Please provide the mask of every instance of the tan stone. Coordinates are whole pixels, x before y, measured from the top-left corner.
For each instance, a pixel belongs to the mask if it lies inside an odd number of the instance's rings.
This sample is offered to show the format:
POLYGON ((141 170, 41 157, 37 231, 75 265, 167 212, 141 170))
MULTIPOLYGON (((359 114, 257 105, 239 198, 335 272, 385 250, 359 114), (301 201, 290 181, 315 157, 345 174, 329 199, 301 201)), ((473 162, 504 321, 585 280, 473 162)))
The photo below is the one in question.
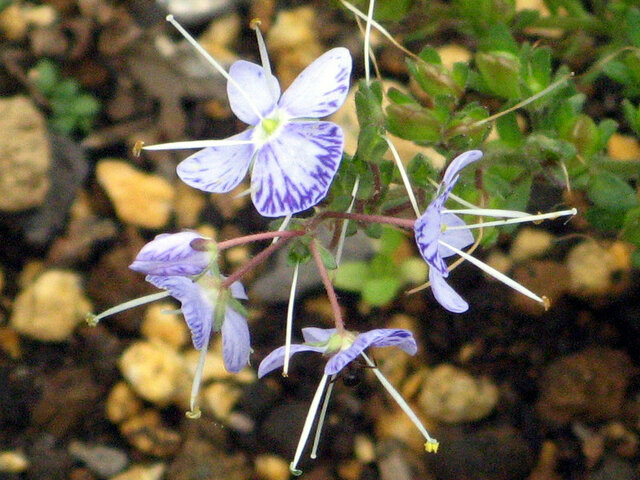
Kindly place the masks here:
POLYGON ((96 178, 113 203, 117 215, 123 222, 140 227, 157 229, 165 226, 169 219, 173 207, 175 196, 175 191, 172 185, 163 178, 139 171, 125 161, 106 159, 99 162, 96 169, 96 178))
POLYGON ((163 478, 166 467, 164 464, 160 463, 149 465, 136 465, 113 477, 109 480, 159 480, 163 478))
POLYGON ((203 398, 206 405, 216 418, 223 420, 227 418, 242 395, 241 389, 229 383, 217 382, 206 387, 203 392, 203 398))
POLYGON ((451 70, 455 63, 463 62, 467 62, 471 60, 472 55, 470 51, 464 47, 456 44, 447 44, 436 49, 441 58, 442 63, 447 69, 451 70))
POLYGON ((258 477, 262 480, 288 480, 290 477, 289 462, 278 456, 267 454, 261 454, 256 457, 254 462, 255 466, 255 471, 258 477))
POLYGON ((162 343, 158 342, 139 341, 130 345, 123 353, 119 361, 119 366, 123 375, 138 395, 151 402, 161 406, 169 404, 174 398, 181 378, 185 375, 183 359, 175 352, 162 343))
POLYGON ((36 207, 42 204, 49 189, 50 150, 44 116, 25 95, 0 99, 0 129, 2 136, 0 143, 0 184, 0 210, 14 212, 36 207))
POLYGON ((82 288, 80 276, 73 272, 62 270, 49 270, 39 276, 19 294, 16 299, 10 321, 12 326, 19 333, 41 341, 63 341, 70 337, 77 324, 83 321, 87 312, 91 311, 92 307, 89 301, 85 296, 82 288))
POLYGON ((132 417, 140 412, 143 406, 141 401, 135 394, 131 387, 125 382, 119 382, 113 386, 107 398, 105 410, 107 418, 114 424, 118 424, 132 417))
POLYGON ((510 255, 511 259, 517 262, 531 258, 540 256, 547 252, 551 247, 553 243, 553 235, 546 231, 539 229, 529 227, 525 227, 520 230, 512 243, 510 250, 510 255))
POLYGON ((141 327, 141 333, 150 340, 158 340, 177 350, 184 346, 189 339, 189 333, 185 322, 181 314, 175 313, 177 306, 176 304, 167 302, 159 302, 151 305, 146 309, 143 321, 141 327))
POLYGON ((614 133, 610 138, 607 145, 608 154, 614 159, 623 161, 636 160, 640 160, 640 145, 637 138, 630 136, 614 133))

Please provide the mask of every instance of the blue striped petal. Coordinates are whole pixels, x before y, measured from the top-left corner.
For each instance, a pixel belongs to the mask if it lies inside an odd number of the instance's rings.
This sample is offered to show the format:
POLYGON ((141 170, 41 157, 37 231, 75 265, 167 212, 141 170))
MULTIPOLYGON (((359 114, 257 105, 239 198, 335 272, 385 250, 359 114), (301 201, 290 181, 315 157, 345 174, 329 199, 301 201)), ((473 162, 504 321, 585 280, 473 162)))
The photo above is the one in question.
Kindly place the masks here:
POLYGON ((340 164, 344 147, 344 137, 341 127, 331 122, 292 122, 283 125, 276 135, 262 146, 257 154, 252 172, 252 182, 251 186, 253 202, 260 214, 266 217, 279 217, 297 213, 311 208, 325 198, 340 164))

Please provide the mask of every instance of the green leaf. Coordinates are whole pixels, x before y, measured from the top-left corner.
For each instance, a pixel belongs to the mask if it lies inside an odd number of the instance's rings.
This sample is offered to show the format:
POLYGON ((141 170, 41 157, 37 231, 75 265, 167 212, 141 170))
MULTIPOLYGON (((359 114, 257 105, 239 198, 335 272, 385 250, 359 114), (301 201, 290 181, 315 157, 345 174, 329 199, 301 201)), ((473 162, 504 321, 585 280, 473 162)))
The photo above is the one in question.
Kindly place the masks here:
POLYGON ((635 134, 640 136, 640 110, 636 107, 627 99, 623 99, 622 103, 622 107, 625 119, 629 125, 629 127, 633 130, 635 134))
POLYGON ((337 268, 337 264, 335 259, 332 253, 319 242, 315 240, 315 244, 323 264, 329 270, 333 270, 337 268))
POLYGON ((617 233, 623 226, 625 215, 625 211, 621 210, 613 210, 595 207, 587 209, 584 213, 584 216, 592 226, 603 232, 612 233, 617 233))
POLYGON ((426 109, 416 105, 396 105, 390 104, 386 110, 387 116, 386 127, 392 133, 404 139, 421 142, 437 142, 441 137, 441 125, 433 113, 426 109))
POLYGON ((370 268, 367 262, 361 262, 345 262, 338 267, 335 273, 334 284, 337 288, 353 292, 360 292, 364 283, 369 276, 370 268))
POLYGON ((388 149, 388 145, 382 136, 384 134, 384 130, 376 125, 371 124, 362 127, 359 133, 358 139, 357 156, 361 159, 373 163, 380 163, 384 154, 385 154, 388 149))
POLYGON ((479 52, 475 55, 475 60, 483 79, 490 90, 496 95, 510 99, 519 99, 521 96, 520 83, 520 66, 518 57, 510 53, 504 52, 493 52, 489 53, 479 52))
POLYGON ((364 231, 367 236, 373 239, 379 239, 382 235, 383 231, 383 227, 381 224, 377 223, 371 223, 369 224, 368 224, 364 231))
POLYGON ((435 168, 433 168, 433 163, 426 157, 423 154, 417 153, 408 164, 407 171, 411 184, 423 188, 430 188, 431 184, 428 180, 437 178, 437 172, 435 168))
POLYGON ((355 95, 355 102, 358 121, 361 127, 372 124, 380 126, 384 124, 384 116, 382 108, 382 89, 380 83, 375 81, 368 86, 364 80, 358 84, 358 90, 355 95))
POLYGON ((508 27, 502 23, 497 23, 484 33, 486 33, 480 38, 479 49, 484 52, 505 53, 514 56, 518 54, 519 48, 518 44, 513 37, 508 27))
POLYGON ((603 209, 612 211, 627 210, 637 206, 639 202, 635 191, 627 182, 608 172, 601 172, 592 176, 588 185, 587 192, 589 198, 596 206, 603 209))
POLYGON ((372 306, 383 306, 394 300, 398 292, 401 287, 401 283, 399 279, 394 277, 380 277, 376 278, 370 278, 366 280, 362 287, 361 293, 364 301, 372 306))
POLYGON ((626 212, 623 225, 622 234, 623 238, 629 242, 637 247, 640 247, 640 207, 636 207, 626 212))
POLYGON ((403 233, 397 230, 390 227, 384 226, 380 242, 379 254, 381 255, 392 256, 393 254, 402 243, 404 241, 405 237, 403 233))
POLYGON ((496 122, 496 127, 501 140, 508 146, 512 148, 516 148, 522 144, 523 140, 523 135, 518 124, 515 112, 511 112, 498 118, 496 122))
POLYGON ((587 114, 581 114, 573 118, 573 120, 562 127, 559 131, 561 137, 573 144, 581 155, 589 157, 600 150, 601 142, 600 132, 594 121, 587 114))
POLYGON ((461 97, 464 92, 451 76, 446 68, 440 64, 426 63, 422 63, 407 61, 408 68, 411 75, 425 93, 433 97, 442 95, 453 97, 456 101, 461 97))
POLYGON ((55 63, 47 59, 43 59, 38 62, 34 68, 36 73, 35 78, 35 83, 38 89, 48 98, 54 90, 60 78, 60 74, 59 69, 55 63))
POLYGON ((311 252, 309 248, 309 243, 310 239, 307 237, 299 237, 292 241, 291 241, 287 257, 287 261, 290 266, 294 266, 297 264, 304 264, 308 262, 311 258, 311 252))
POLYGON ((410 257, 403 262, 400 267, 400 276, 405 282, 413 284, 420 284, 426 282, 428 275, 428 267, 426 263, 422 258, 414 257, 410 257))

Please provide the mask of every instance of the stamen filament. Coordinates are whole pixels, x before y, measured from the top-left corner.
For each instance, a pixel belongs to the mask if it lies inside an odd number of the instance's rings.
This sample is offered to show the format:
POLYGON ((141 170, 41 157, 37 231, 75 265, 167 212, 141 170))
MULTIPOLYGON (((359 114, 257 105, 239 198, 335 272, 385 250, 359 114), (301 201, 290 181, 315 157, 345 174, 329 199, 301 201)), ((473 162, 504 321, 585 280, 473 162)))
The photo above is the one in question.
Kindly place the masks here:
POLYGON ((270 92, 274 103, 278 101, 278 93, 274 84, 268 80, 272 78, 272 73, 266 45, 260 29, 260 25, 261 23, 259 19, 255 19, 251 21, 251 27, 256 33, 257 40, 262 67, 265 72, 270 92))
POLYGON ((324 398, 323 403, 315 433, 314 440, 311 453, 309 458, 316 459, 317 457, 317 452, 322 431, 331 394, 334 386, 335 380, 337 375, 332 375, 327 389, 324 398))
POLYGON ((443 209, 442 213, 464 214, 482 216, 488 216, 509 218, 513 218, 526 217, 531 215, 526 212, 513 211, 507 210, 493 209, 471 208, 466 209, 443 209))
MULTIPOLYGON (((283 220, 279 228, 278 227, 278 232, 281 232, 285 230, 289 224, 292 218, 292 214, 288 214, 283 220)), ((272 243, 274 243, 281 237, 274 237, 272 243)))
POLYGON ((196 404, 202 379, 202 375, 206 358, 209 342, 209 338, 207 338, 205 344, 201 350, 193 380, 190 398, 190 411, 186 412, 186 416, 191 419, 199 419, 202 413, 196 404))
POLYGON ((253 141, 245 140, 229 140, 225 139, 219 140, 212 139, 208 140, 184 141, 151 145, 142 147, 143 150, 151 150, 149 151, 159 150, 194 149, 200 149, 215 146, 229 146, 253 144, 253 141))
POLYGON ((457 248, 439 239, 438 243, 448 248, 479 268, 495 278, 513 289, 534 300, 545 305, 545 309, 548 304, 548 300, 546 301, 520 284, 516 282, 502 273, 485 263, 457 248))
POLYGON ((174 26, 183 36, 200 54, 204 56, 207 61, 230 83, 235 87, 236 87, 241 94, 251 107, 254 112, 261 121, 263 117, 248 95, 241 87, 227 72, 191 35, 178 23, 172 15, 167 15, 166 20, 174 26))
POLYGON ((361 354, 369 366, 372 368, 373 372, 388 392, 414 424, 427 441, 425 444, 426 451, 436 452, 438 447, 438 442, 435 438, 431 437, 426 429, 420 420, 402 396, 384 376, 379 370, 374 362, 363 352, 361 354))
POLYGON ((101 320, 106 317, 139 306, 170 296, 169 291, 163 291, 134 299, 120 304, 110 308, 98 314, 88 313, 85 319, 89 325, 94 326, 101 320))
POLYGON ((375 0, 370 0, 367 14, 365 30, 364 41, 365 82, 368 86, 370 83, 370 68, 369 57, 370 43, 371 27, 373 18, 373 14, 375 5, 375 0))
MULTIPOLYGON (((574 215, 577 213, 577 209, 573 208, 573 209, 556 212, 552 212, 544 214, 530 215, 523 217, 511 218, 507 220, 501 220, 475 224, 446 227, 446 231, 470 229, 505 225, 529 222, 535 222, 547 219, 553 219, 562 216, 574 215)), ((494 215, 488 214, 488 215, 492 216, 494 215)))
POLYGON ((391 140, 385 135, 384 137, 390 149, 398 167, 401 177, 417 218, 421 215, 407 174, 403 164, 395 147, 391 140))
POLYGON ((292 329, 294 305, 299 271, 299 262, 295 265, 294 269, 290 292, 286 322, 286 329, 285 352, 282 376, 287 378, 288 372, 290 357, 292 329))
POLYGON ((323 375, 312 400, 300 437, 293 460, 290 464, 289 468, 291 473, 296 476, 300 476, 303 472, 297 469, 297 466, 300 459, 310 433, 320 402, 322 398, 329 375, 324 373, 323 375))

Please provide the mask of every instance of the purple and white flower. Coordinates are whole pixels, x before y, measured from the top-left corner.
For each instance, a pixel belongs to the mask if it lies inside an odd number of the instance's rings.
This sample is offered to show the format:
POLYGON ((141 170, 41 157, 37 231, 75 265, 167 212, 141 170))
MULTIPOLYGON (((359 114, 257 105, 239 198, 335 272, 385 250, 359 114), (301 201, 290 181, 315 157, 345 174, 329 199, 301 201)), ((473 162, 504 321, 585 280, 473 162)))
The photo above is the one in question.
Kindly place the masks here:
POLYGON ((539 221, 569 215, 575 215, 577 211, 573 209, 536 215, 515 211, 478 208, 458 198, 456 200, 471 208, 461 209, 447 209, 445 206, 459 177, 459 171, 482 157, 482 151, 474 150, 464 153, 455 158, 447 168, 438 190, 438 195, 429 205, 424 214, 417 219, 414 226, 415 240, 422 256, 429 266, 429 281, 436 300, 447 310, 457 313, 465 312, 468 308, 468 304, 445 280, 449 275, 449 269, 444 259, 457 254, 517 291, 541 303, 548 309, 549 300, 545 297, 540 297, 500 272, 461 250, 475 242, 471 229, 518 223, 539 221), (507 219, 467 225, 457 214, 465 214, 486 217, 502 217, 507 219))
MULTIPOLYGON (((414 423, 426 439, 425 448, 428 452, 436 452, 439 444, 428 432, 403 398, 382 374, 375 363, 363 352, 369 347, 383 347, 396 346, 412 356, 417 352, 417 345, 410 331, 402 329, 376 329, 360 334, 348 331, 339 332, 335 329, 324 329, 311 327, 302 329, 304 344, 290 344, 290 355, 306 351, 317 352, 329 357, 321 380, 310 406, 290 470, 295 476, 302 473, 297 467, 321 404, 323 403, 312 450, 311 457, 315 459, 320 435, 330 395, 334 384, 332 380, 350 363, 358 357, 362 357, 379 380, 398 404, 414 423)), ((283 345, 270 353, 260 364, 258 374, 259 378, 284 365, 287 349, 283 345)))
POLYGON ((332 114, 342 106, 348 94, 352 62, 351 56, 347 48, 335 48, 323 54, 305 69, 282 95, 278 81, 270 72, 265 49, 259 36, 263 66, 242 60, 232 63, 228 74, 180 27, 176 25, 183 35, 228 79, 227 92, 232 111, 243 122, 249 125, 248 129, 225 140, 181 142, 143 147, 149 150, 184 148, 204 148, 180 163, 177 168, 178 175, 188 185, 206 192, 225 193, 235 188, 251 169, 251 194, 253 202, 260 214, 267 217, 288 216, 311 208, 325 198, 341 161, 344 148, 344 135, 340 126, 332 122, 316 120, 332 114))

